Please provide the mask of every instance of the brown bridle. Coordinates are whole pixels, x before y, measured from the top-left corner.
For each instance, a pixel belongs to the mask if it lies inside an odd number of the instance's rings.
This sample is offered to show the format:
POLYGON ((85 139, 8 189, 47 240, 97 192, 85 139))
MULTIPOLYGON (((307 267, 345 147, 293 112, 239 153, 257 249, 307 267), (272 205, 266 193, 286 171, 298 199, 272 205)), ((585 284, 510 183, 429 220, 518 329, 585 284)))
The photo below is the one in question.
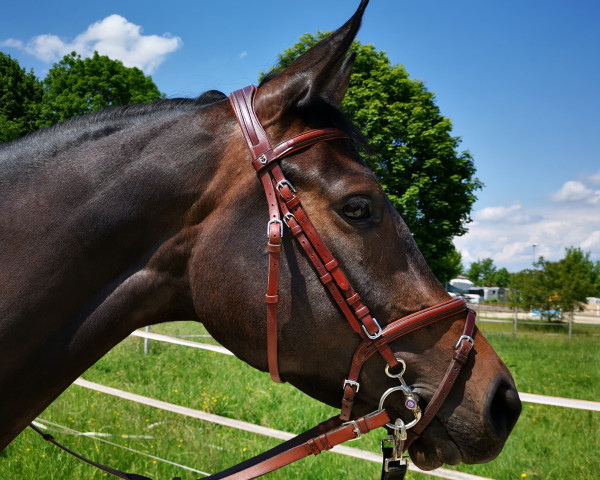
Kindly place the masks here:
POLYGON ((375 352, 379 352, 387 363, 386 373, 392 377, 398 377, 402 385, 391 390, 402 390, 406 397, 405 405, 415 413, 415 421, 410 424, 413 440, 421 433, 435 416, 447 397, 473 345, 473 334, 475 323, 475 313, 467 309, 465 300, 456 299, 425 309, 395 321, 382 328, 361 300, 311 222, 293 186, 284 176, 279 160, 293 153, 319 142, 349 138, 345 132, 336 128, 328 128, 311 130, 273 146, 265 132, 255 112, 254 101, 257 89, 254 85, 231 93, 230 101, 252 156, 252 164, 264 188, 269 207, 268 238, 269 265, 266 297, 267 309, 267 353, 269 373, 274 381, 282 382, 278 364, 277 341, 277 319, 279 258, 282 247, 283 224, 285 223, 304 251, 334 301, 353 329, 363 339, 355 352, 348 377, 344 381, 340 421, 346 421, 350 419, 355 396, 359 389, 358 379, 362 366, 375 352), (390 342, 402 336, 441 320, 456 317, 461 314, 467 314, 463 332, 456 345, 454 355, 444 377, 421 417, 417 402, 402 378, 405 366, 403 361, 395 356, 390 347, 390 342))
MULTIPOLYGON (((264 188, 269 205, 268 240, 269 263, 266 299, 267 305, 267 347, 268 367, 273 381, 281 382, 277 351, 277 318, 279 263, 284 222, 302 247, 325 286, 353 329, 362 339, 353 356, 348 377, 344 380, 341 414, 328 420, 263 454, 245 461, 227 470, 205 478, 209 480, 245 480, 258 477, 312 454, 317 454, 383 426, 396 432, 388 438, 394 448, 382 446, 384 457, 382 480, 403 479, 407 466, 402 453, 423 431, 435 416, 449 394, 455 381, 473 346, 473 334, 475 323, 475 313, 467 308, 464 300, 456 299, 422 310, 395 321, 382 328, 362 302, 310 221, 292 185, 283 174, 279 162, 283 157, 322 141, 347 139, 349 135, 337 128, 311 130, 272 147, 270 142, 254 110, 256 87, 250 86, 232 93, 230 101, 252 155, 252 163, 264 188), (456 317, 466 313, 465 324, 449 366, 439 386, 422 414, 417 400, 402 378, 406 363, 394 355, 390 347, 391 342, 405 335, 442 320, 456 317), (378 351, 387 363, 386 374, 399 380, 401 385, 387 390, 381 398, 378 410, 364 416, 350 420, 353 403, 360 386, 358 380, 363 364, 378 351), (403 392, 405 399, 404 406, 414 414, 414 420, 406 424, 398 418, 393 424, 384 406, 385 398, 397 391, 403 392)), ((150 480, 146 476, 123 472, 90 460, 72 451, 32 424, 31 428, 48 441, 81 460, 116 477, 126 480, 150 480)))

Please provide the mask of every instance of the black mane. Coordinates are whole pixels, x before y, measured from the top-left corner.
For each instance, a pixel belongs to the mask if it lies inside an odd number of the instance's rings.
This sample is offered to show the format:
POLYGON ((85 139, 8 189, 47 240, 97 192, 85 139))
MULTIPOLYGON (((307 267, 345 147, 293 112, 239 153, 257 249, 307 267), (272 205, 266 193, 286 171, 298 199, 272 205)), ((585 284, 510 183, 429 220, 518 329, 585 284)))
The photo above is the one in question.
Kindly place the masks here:
POLYGON ((118 130, 147 117, 152 114, 160 117, 172 115, 174 116, 214 104, 227 98, 223 93, 211 89, 195 99, 180 98, 160 100, 144 104, 137 104, 122 106, 110 107, 97 112, 68 120, 50 127, 41 129, 14 141, 0 144, 0 161, 3 154, 32 151, 38 149, 44 145, 56 145, 67 139, 72 142, 74 137, 83 135, 87 137, 91 136, 95 137, 118 130))

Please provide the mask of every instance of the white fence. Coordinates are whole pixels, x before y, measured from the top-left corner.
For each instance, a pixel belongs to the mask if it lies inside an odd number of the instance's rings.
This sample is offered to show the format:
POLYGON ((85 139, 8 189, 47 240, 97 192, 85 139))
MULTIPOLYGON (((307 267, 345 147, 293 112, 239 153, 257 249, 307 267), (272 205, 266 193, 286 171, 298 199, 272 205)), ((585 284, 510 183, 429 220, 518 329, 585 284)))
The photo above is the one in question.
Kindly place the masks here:
MULTIPOLYGON (((294 434, 241 421, 181 406, 95 383, 79 378, 73 383, 78 386, 166 411, 193 418, 285 441, 295 436, 294 434)), ((518 392, 523 402, 533 403, 585 410, 600 411, 600 402, 596 402, 565 398, 538 395, 518 392)), ((133 336, 141 337, 147 340, 152 340, 211 351, 227 355, 234 355, 230 351, 220 346, 191 341, 180 338, 138 330, 132 333, 133 336)), ((493 480, 488 478, 440 468, 432 471, 423 471, 410 463, 409 468, 413 471, 448 480, 493 480)), ((381 456, 372 452, 344 446, 337 446, 332 449, 333 453, 349 456, 371 462, 381 463, 381 456)), ((176 466, 199 473, 206 473, 181 465, 176 466)), ((172 463, 166 460, 155 457, 151 457, 157 460, 172 463)), ((79 431, 74 434, 84 434, 79 431)))
MULTIPOLYGON (((589 401, 574 399, 539 395, 519 392, 520 399, 524 402, 533 403, 585 410, 600 411, 600 402, 589 401)), ((229 355, 233 355, 233 353, 221 346, 218 346, 190 341, 170 336, 136 330, 131 334, 134 336, 180 345, 207 350, 229 355)))

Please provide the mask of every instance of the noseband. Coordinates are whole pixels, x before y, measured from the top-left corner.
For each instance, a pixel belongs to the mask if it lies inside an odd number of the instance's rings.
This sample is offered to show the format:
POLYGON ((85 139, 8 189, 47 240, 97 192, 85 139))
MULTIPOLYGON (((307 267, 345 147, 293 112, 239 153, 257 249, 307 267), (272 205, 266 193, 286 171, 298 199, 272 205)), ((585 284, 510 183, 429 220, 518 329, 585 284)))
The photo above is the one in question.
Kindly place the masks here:
MULTIPOLYGON (((343 383, 343 395, 340 420, 349 421, 354 400, 360 386, 358 380, 362 366, 375 352, 379 352, 387 363, 386 373, 400 381, 401 385, 385 392, 380 403, 380 411, 387 396, 394 391, 402 391, 405 396, 405 406, 414 413, 415 420, 406 425, 400 420, 403 429, 411 428, 413 440, 420 434, 434 417, 447 397, 473 345, 473 333, 475 322, 475 313, 467 309, 465 300, 456 299, 422 310, 393 322, 382 328, 353 288, 337 262, 316 231, 292 185, 284 176, 279 161, 286 156, 319 142, 350 138, 345 132, 336 128, 328 128, 311 130, 289 139, 273 147, 255 113, 254 100, 257 90, 255 86, 250 86, 230 94, 230 101, 252 156, 252 164, 264 188, 269 206, 268 237, 269 266, 266 298, 267 308, 267 352, 269 372, 274 381, 281 382, 277 351, 277 318, 279 258, 282 247, 283 224, 285 223, 304 251, 332 298, 355 332, 360 335, 362 341, 355 352, 348 376, 343 383), (416 399, 402 377, 405 367, 404 361, 394 355, 389 344, 400 337, 444 319, 456 317, 462 313, 466 315, 464 330, 455 348, 455 353, 443 379, 422 415, 416 399)), ((397 424, 388 423, 389 428, 400 429, 397 424)))
MULTIPOLYGON (((312 454, 316 454, 386 425, 390 434, 382 443, 384 458, 382 480, 402 480, 407 470, 407 459, 401 455, 423 431, 435 416, 447 397, 473 345, 475 313, 467 309, 465 300, 456 299, 422 310, 395 321, 382 328, 361 300, 309 219, 292 185, 284 176, 279 161, 286 156, 319 142, 349 138, 345 132, 336 128, 310 130, 273 147, 255 113, 254 106, 256 87, 250 86, 231 94, 230 101, 252 155, 252 163, 265 190, 269 208, 269 219, 267 223, 269 262, 266 300, 267 306, 267 353, 269 373, 274 381, 282 382, 278 366, 277 343, 277 319, 279 260, 282 247, 283 223, 287 225, 313 265, 321 281, 352 328, 362 339, 354 354, 349 373, 343 384, 342 413, 268 451, 217 474, 209 476, 205 480, 245 480, 258 477, 312 454), (457 317, 461 314, 466 314, 464 329, 443 379, 422 413, 417 399, 403 377, 406 366, 402 359, 395 356, 390 347, 391 342, 405 335, 442 320, 457 317), (363 364, 378 351, 387 363, 385 373, 390 377, 398 379, 401 385, 390 388, 382 394, 378 410, 367 415, 350 420, 355 397, 359 390, 359 375, 363 364), (415 418, 406 424, 400 417, 393 424, 384 406, 387 397, 396 392, 403 392, 404 406, 415 418)), ((126 480, 151 480, 144 476, 123 472, 90 460, 72 451, 32 424, 31 428, 48 441, 81 460, 116 477, 126 480)))

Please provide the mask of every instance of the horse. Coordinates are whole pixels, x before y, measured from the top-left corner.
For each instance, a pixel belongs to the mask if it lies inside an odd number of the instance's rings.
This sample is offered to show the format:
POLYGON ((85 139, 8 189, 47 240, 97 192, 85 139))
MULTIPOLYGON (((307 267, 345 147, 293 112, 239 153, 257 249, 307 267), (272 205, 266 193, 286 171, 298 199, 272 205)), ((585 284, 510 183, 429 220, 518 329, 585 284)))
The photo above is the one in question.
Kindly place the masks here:
MULTIPOLYGON (((113 108, 46 129, 0 147, 0 451, 5 447, 74 380, 134 330, 156 323, 183 320, 201 321, 212 336, 244 362, 289 383, 322 402, 338 406, 344 387, 355 393, 350 420, 377 409, 378 400, 397 382, 383 371, 393 362, 402 364, 406 389, 424 409, 431 403, 460 336, 475 344, 452 388, 420 434, 410 443, 409 454, 422 470, 446 464, 487 462, 498 456, 522 409, 510 372, 475 326, 472 336, 462 334, 465 321, 464 308, 383 342, 382 356, 367 356, 355 380, 347 381, 356 348, 375 345, 378 334, 399 319, 448 304, 450 297, 429 269, 399 213, 392 206, 360 155, 363 138, 339 108, 347 88, 355 58, 347 52, 358 30, 367 1, 363 1, 350 20, 279 73, 264 80, 252 93, 251 110, 272 146, 317 131, 315 141, 297 145, 275 161, 287 179, 273 191, 293 187, 319 236, 337 261, 321 275, 315 275, 308 253, 287 233, 281 238, 276 291, 268 294, 269 307, 265 307, 266 272, 273 258, 272 236, 283 233, 283 221, 271 218, 265 191, 251 165, 265 158, 253 156, 234 101, 213 90, 196 99, 162 100, 151 104, 113 108), (349 326, 325 284, 334 276, 353 286, 340 288, 345 299, 358 299, 362 329, 349 326), (273 328, 264 312, 277 303, 277 320, 273 328), (275 341, 275 357, 266 352, 275 341)), ((392 418, 406 418, 406 402, 391 396, 384 406, 392 418)))

